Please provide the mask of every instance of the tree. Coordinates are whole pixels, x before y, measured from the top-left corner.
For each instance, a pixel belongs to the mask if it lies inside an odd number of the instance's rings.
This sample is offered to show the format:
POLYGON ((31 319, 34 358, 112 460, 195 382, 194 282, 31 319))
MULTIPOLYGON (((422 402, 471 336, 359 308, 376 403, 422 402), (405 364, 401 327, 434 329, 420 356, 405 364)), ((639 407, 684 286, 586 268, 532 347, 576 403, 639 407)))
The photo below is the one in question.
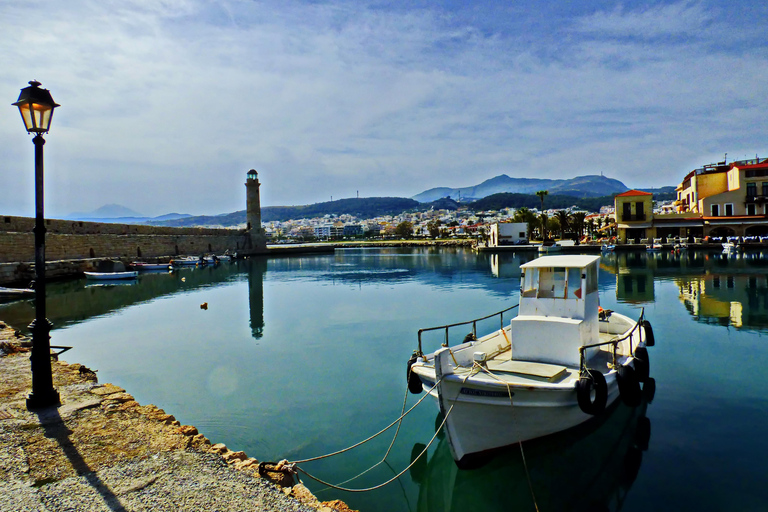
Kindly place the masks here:
POLYGON ((546 239, 546 221, 547 217, 544 213, 544 197, 548 195, 548 190, 541 190, 536 192, 536 194, 540 199, 541 203, 541 207, 540 211, 541 215, 542 225, 541 232, 542 230, 542 240, 546 239))
POLYGON ((428 232, 429 230, 430 237, 435 238, 439 237, 440 233, 440 227, 441 223, 439 219, 429 222, 427 226, 428 232))
POLYGON ((557 220, 560 232, 560 237, 561 239, 565 237, 565 232, 568 228, 570 223, 569 222, 569 213, 565 210, 559 210, 555 212, 554 218, 557 220))
POLYGON ((584 235, 584 229, 586 213, 584 212, 576 212, 571 215, 571 224, 579 239, 584 235))
POLYGON ((399 223, 395 229, 395 234, 403 238, 409 237, 413 237, 413 224, 408 221, 404 221, 399 223))
POLYGON ((546 240, 546 229, 549 218, 545 213, 541 213, 538 218, 541 227, 540 229, 540 233, 542 241, 546 240))

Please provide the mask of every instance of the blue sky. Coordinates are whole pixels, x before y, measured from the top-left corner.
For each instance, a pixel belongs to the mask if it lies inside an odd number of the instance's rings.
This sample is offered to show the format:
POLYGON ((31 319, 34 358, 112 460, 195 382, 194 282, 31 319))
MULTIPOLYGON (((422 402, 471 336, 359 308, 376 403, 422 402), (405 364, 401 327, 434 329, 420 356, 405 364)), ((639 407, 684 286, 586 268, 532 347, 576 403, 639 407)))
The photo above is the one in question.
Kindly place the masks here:
POLYGON ((29 80, 38 79, 59 104, 46 145, 46 214, 53 217, 117 202, 148 216, 166 213, 218 214, 243 209, 245 172, 254 167, 260 174, 263 205, 296 205, 359 196, 410 196, 437 186, 466 187, 501 174, 517 177, 563 178, 602 173, 633 188, 676 185, 689 170, 713 161, 768 155, 766 100, 768 96, 768 3, 755 1, 610 2, 604 1, 434 1, 71 0, 3 0, 0 7, 0 93, 7 105, 0 117, 0 215, 34 214, 33 146, 12 103, 29 80))

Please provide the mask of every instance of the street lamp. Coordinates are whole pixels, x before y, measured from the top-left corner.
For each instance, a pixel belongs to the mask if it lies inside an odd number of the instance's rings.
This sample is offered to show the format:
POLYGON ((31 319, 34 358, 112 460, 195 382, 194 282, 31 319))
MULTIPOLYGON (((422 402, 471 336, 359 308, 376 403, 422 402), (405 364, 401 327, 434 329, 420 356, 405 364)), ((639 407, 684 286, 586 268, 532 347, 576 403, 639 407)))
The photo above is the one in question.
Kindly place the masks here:
POLYGON ((29 81, 30 86, 22 89, 18 99, 13 105, 18 107, 28 133, 36 133, 33 142, 35 146, 35 189, 36 215, 34 232, 35 236, 35 299, 36 317, 29 327, 33 334, 31 359, 32 379, 32 392, 26 400, 28 410, 60 405, 60 396, 53 386, 50 350, 50 332, 52 325, 46 317, 45 243, 44 206, 44 197, 43 146, 46 142, 41 135, 49 131, 54 109, 59 106, 53 100, 49 90, 39 88, 40 83, 36 81, 29 81))

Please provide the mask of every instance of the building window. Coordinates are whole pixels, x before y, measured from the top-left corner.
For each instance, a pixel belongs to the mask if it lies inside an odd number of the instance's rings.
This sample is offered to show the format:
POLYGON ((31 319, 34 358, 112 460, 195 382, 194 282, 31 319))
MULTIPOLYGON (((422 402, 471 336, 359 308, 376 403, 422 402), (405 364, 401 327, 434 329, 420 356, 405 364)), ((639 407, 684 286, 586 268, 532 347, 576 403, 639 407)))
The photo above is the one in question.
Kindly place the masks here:
POLYGON ((734 216, 733 205, 732 203, 726 203, 724 206, 724 216, 734 216))
POLYGON ((746 186, 746 195, 750 197, 753 197, 757 195, 757 184, 755 183, 747 183, 746 186))
POLYGON ((746 205, 747 211, 747 215, 752 216, 756 215, 756 205, 753 203, 749 203, 746 205))
POLYGON ((720 214, 719 204, 712 204, 711 207, 711 216, 716 217, 718 217, 720 214))
POLYGON ((762 195, 764 196, 768 196, 768 182, 763 182, 762 185, 762 195))

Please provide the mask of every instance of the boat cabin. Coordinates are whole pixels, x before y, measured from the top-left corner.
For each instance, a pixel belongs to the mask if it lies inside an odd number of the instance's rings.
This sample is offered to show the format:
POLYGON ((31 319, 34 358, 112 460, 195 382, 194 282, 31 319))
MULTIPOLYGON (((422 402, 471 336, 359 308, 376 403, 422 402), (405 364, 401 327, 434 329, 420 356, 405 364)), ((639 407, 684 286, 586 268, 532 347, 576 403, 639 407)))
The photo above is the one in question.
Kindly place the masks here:
POLYGON ((599 331, 598 316, 599 301, 598 294, 598 264, 601 256, 577 255, 559 255, 538 258, 521 266, 522 271, 519 313, 511 322, 512 359, 537 362, 559 364, 578 367, 580 360, 579 347, 598 342, 599 331))

